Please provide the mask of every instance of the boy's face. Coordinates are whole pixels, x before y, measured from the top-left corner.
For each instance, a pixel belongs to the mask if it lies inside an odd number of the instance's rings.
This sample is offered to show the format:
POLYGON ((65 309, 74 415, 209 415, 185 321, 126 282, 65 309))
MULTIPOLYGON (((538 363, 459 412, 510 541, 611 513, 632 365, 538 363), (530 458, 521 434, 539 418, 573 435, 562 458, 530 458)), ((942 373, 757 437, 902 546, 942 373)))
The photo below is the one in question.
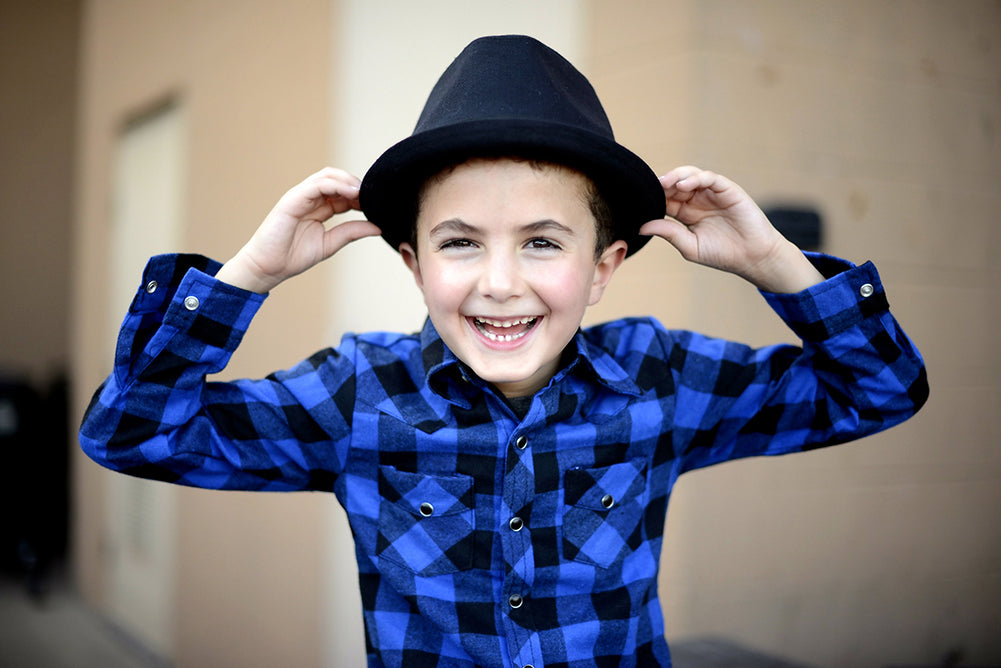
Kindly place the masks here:
POLYGON ((402 243, 400 251, 424 296, 432 323, 452 352, 482 378, 492 383, 507 396, 525 396, 543 388, 558 368, 562 352, 579 328, 586 307, 598 302, 615 269, 625 257, 626 243, 616 241, 595 258, 595 223, 585 198, 586 178, 571 170, 506 160, 474 160, 462 164, 443 177, 432 180, 426 187, 416 225, 417 249, 402 243))

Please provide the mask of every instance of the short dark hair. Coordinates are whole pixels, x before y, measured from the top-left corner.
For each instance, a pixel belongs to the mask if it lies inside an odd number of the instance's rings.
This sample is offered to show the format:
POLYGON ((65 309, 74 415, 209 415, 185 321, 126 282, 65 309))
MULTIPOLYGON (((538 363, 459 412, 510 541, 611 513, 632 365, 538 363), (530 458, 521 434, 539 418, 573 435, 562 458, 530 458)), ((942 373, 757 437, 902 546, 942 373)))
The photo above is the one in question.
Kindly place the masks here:
POLYGON ((429 186, 438 183, 454 171, 459 165, 478 160, 509 160, 527 164, 537 170, 551 169, 564 170, 578 174, 584 178, 585 186, 582 195, 585 203, 595 221, 595 260, 599 259, 602 254, 615 239, 614 221, 611 209, 598 187, 591 178, 585 174, 563 164, 542 160, 524 158, 517 156, 505 156, 489 157, 485 156, 472 158, 463 162, 451 164, 439 170, 424 180, 417 192, 413 208, 410 242, 416 252, 417 246, 417 221, 429 186))

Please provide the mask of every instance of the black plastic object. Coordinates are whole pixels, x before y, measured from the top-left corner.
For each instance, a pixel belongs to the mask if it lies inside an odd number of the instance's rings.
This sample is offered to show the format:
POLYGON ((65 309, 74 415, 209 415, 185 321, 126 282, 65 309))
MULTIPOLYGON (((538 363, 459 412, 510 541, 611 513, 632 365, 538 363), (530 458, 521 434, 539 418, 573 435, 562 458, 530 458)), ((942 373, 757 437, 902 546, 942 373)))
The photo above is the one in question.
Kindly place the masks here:
POLYGON ((776 206, 767 208, 763 211, 775 228, 789 240, 802 250, 816 251, 820 250, 823 242, 822 218, 816 210, 804 207, 788 207, 776 206))

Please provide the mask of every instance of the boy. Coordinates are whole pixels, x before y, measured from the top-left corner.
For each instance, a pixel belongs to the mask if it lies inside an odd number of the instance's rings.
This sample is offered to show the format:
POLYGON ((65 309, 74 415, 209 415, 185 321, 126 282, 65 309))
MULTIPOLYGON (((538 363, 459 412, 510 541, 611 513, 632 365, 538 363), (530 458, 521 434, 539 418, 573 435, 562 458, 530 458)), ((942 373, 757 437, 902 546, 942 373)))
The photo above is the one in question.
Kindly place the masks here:
POLYGON ((370 666, 543 666, 670 665, 656 583, 667 502, 674 482, 683 471, 745 456, 795 452, 855 439, 905 420, 926 400, 927 388, 921 358, 891 317, 875 268, 802 253, 779 235, 739 186, 711 172, 683 166, 657 179, 644 162, 616 142, 587 80, 559 55, 529 37, 477 39, 452 63, 432 92, 414 134, 384 153, 361 182, 345 172, 325 168, 286 193, 245 246, 224 266, 199 257, 158 257, 151 260, 122 330, 114 372, 94 397, 81 429, 81 445, 97 462, 131 474, 216 489, 333 490, 347 511, 356 544, 370 666), (420 333, 351 335, 293 368, 259 381, 206 383, 205 374, 222 370, 266 292, 360 238, 380 234, 398 250, 424 295, 430 317, 420 333), (617 267, 652 235, 674 244, 686 259, 737 274, 757 285, 771 305, 805 341, 802 349, 781 345, 760 350, 669 329, 650 319, 627 319, 580 331, 582 313, 599 299, 617 267), (331 214, 362 209, 368 218, 323 228, 331 214))

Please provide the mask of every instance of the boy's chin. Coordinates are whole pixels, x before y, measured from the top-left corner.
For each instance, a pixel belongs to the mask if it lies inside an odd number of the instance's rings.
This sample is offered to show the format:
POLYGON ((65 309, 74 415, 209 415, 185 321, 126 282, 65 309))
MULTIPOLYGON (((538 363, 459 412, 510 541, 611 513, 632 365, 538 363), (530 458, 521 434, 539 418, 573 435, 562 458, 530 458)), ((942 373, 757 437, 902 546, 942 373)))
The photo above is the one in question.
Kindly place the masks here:
POLYGON ((526 371, 522 373, 517 373, 508 366, 504 369, 490 368, 479 368, 475 365, 469 365, 476 375, 492 385, 507 397, 525 396, 531 395, 546 386, 556 371, 555 364, 548 364, 541 368, 537 368, 533 371, 526 371))

